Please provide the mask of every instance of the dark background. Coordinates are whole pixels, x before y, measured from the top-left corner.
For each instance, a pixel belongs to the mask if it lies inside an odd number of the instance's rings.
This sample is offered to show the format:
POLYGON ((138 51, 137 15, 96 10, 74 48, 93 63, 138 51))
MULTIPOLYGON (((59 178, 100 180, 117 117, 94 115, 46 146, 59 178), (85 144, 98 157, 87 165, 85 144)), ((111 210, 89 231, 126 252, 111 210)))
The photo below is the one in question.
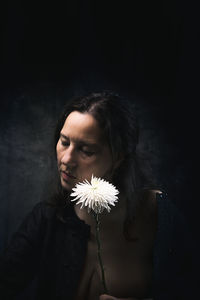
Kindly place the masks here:
POLYGON ((91 91, 97 91, 103 89, 110 89, 134 100, 141 122, 141 148, 149 153, 157 180, 167 191, 169 196, 183 212, 196 235, 198 234, 198 195, 196 191, 198 174, 194 168, 197 162, 198 127, 199 73, 199 17, 196 2, 189 2, 167 0, 163 1, 87 1, 65 1, 65 7, 57 2, 43 4, 32 1, 17 1, 11 0, 1 10, 1 67, 0 71, 1 87, 1 105, 0 126, 1 134, 0 147, 1 153, 0 162, 1 166, 0 183, 1 188, 0 211, 0 251, 6 246, 11 235, 29 210, 43 197, 51 183, 53 170, 51 147, 51 140, 55 122, 64 104, 69 97, 91 91))

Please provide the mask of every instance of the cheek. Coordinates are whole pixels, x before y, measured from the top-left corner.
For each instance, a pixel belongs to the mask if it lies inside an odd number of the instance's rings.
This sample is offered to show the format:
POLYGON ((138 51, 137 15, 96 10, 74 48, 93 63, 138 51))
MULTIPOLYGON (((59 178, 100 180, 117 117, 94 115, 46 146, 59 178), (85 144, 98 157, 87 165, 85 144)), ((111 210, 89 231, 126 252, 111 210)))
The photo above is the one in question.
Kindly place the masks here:
POLYGON ((112 168, 113 166, 113 161, 112 156, 109 150, 107 148, 105 152, 104 151, 102 162, 101 161, 102 167, 103 165, 106 170, 107 168, 107 170, 112 168))
POLYGON ((59 165, 61 158, 61 151, 59 146, 59 142, 56 147, 56 152, 57 162, 59 165))
POLYGON ((102 161, 101 161, 99 169, 100 171, 106 179, 110 180, 112 178, 113 170, 113 163, 111 155, 105 155, 102 161))
POLYGON ((112 172, 113 167, 111 158, 109 158, 105 157, 104 159, 100 159, 99 161, 94 164, 93 165, 92 167, 97 177, 107 177, 109 173, 110 175, 112 172))

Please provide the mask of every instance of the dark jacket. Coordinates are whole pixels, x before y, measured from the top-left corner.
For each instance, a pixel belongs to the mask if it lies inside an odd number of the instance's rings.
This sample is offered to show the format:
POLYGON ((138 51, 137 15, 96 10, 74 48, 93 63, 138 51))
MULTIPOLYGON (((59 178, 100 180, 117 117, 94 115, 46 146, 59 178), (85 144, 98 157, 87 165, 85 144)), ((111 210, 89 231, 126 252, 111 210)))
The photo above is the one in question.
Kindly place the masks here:
MULTIPOLYGON (((64 223, 57 217, 56 208, 51 207, 40 201, 33 209, 26 218, 18 230, 13 236, 9 246, 6 250, 0 262, 0 299, 14 299, 18 295, 32 282, 31 292, 32 296, 27 299, 47 300, 72 300, 78 284, 86 253, 87 243, 90 233, 90 227, 78 218, 75 213, 71 203, 64 210, 64 223)), ((191 255, 194 250, 191 246, 191 240, 184 219, 171 202, 162 194, 157 194, 158 212, 158 226, 154 249, 154 270, 153 277, 152 298, 156 300, 187 299, 192 299, 193 287, 191 286, 193 273, 191 261, 191 255)), ((15 299, 24 299, 22 295, 15 299)))

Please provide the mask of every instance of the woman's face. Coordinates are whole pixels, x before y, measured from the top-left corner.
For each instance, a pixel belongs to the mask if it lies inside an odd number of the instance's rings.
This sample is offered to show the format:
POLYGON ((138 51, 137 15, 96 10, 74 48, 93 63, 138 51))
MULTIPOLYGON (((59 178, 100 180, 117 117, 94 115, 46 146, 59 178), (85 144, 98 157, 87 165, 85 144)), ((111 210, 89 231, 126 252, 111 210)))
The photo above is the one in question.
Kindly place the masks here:
POLYGON ((86 179, 90 182, 92 174, 97 177, 100 177, 111 181, 112 177, 111 175, 114 167, 115 167, 113 163, 110 148, 108 144, 104 139, 102 131, 94 117, 87 113, 81 113, 77 111, 74 111, 69 114, 60 133, 60 137, 56 146, 58 169, 60 173, 61 183, 63 188, 69 191, 74 187, 76 183, 81 182, 86 179))

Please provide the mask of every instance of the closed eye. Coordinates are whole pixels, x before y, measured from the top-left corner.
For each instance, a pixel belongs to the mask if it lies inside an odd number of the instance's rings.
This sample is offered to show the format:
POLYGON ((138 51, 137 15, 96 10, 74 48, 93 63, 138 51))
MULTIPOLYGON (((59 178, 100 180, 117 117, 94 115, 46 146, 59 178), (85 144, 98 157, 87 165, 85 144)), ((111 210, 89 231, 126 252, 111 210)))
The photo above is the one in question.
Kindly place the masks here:
POLYGON ((69 146, 71 144, 69 142, 65 140, 61 140, 61 145, 67 147, 65 146, 69 146))
POLYGON ((89 151, 83 150, 85 149, 80 149, 80 151, 89 157, 95 154, 95 152, 89 151))

